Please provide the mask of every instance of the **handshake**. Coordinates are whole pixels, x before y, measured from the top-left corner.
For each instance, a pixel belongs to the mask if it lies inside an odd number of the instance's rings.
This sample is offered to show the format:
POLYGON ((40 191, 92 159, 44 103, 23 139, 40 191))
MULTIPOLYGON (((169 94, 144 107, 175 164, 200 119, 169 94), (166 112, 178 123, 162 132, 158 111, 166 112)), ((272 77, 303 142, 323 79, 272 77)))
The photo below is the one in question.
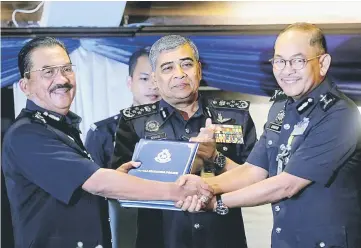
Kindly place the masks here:
POLYGON ((208 185, 201 177, 194 175, 184 175, 179 178, 176 183, 180 187, 179 190, 181 191, 180 195, 180 199, 175 204, 176 207, 180 208, 184 211, 197 212, 203 209, 206 210, 214 210, 216 206, 215 207, 216 202, 213 194, 214 192, 211 186, 208 185))
MULTIPOLYGON (((177 184, 184 189, 184 195, 182 199, 175 203, 175 206, 182 209, 183 211, 196 212, 200 211, 201 209, 210 210, 214 210, 216 207, 216 200, 214 196, 214 192, 211 186, 206 183, 204 179, 198 176, 194 175, 184 175, 177 180, 177 184)), ((200 132, 197 137, 194 137, 189 140, 192 142, 196 142, 200 143, 197 155, 201 159, 205 161, 211 161, 213 162, 217 154, 216 145, 214 138, 214 133, 217 127, 213 125, 210 119, 206 119, 206 128, 201 128, 200 132)), ((193 168, 193 171, 199 171, 200 168, 193 168)))

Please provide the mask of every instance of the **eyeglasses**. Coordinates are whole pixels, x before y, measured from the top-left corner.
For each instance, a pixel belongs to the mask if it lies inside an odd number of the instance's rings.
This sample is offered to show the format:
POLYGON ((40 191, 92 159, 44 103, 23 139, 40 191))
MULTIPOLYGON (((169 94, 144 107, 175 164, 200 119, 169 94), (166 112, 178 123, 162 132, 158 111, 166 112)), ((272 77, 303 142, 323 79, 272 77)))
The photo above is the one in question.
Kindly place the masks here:
POLYGON ((286 60, 281 58, 273 58, 269 60, 272 64, 275 69, 278 70, 283 70, 286 66, 287 62, 289 62, 292 69, 296 70, 300 70, 304 68, 308 61, 318 58, 323 55, 319 55, 308 59, 302 58, 295 58, 290 60, 286 60))
POLYGON ((39 71, 41 74, 42 78, 48 79, 52 79, 55 78, 59 71, 60 70, 63 76, 73 76, 74 74, 75 69, 75 65, 71 64, 66 64, 68 65, 60 65, 50 66, 35 70, 25 72, 24 75, 31 72, 35 72, 39 71))

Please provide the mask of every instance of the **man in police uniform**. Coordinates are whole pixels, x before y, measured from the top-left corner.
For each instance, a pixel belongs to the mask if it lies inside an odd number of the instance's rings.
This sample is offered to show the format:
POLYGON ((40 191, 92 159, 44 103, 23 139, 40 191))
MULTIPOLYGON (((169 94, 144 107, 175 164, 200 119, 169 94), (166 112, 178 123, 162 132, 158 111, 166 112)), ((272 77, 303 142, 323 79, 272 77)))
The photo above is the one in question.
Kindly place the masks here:
MULTIPOLYGON (((160 100, 158 90, 154 85, 151 79, 151 73, 152 71, 149 59, 149 51, 143 48, 133 53, 129 60, 129 75, 127 79, 127 84, 133 96, 133 102, 132 106, 137 106, 141 104, 147 104, 160 100)), ((85 146, 96 163, 106 168, 110 168, 110 160, 113 153, 115 138, 115 134, 116 128, 120 114, 118 114, 109 118, 102 120, 91 125, 91 129, 88 131, 85 143, 85 146)), ((137 220, 138 210, 135 208, 121 208, 119 204, 116 200, 109 200, 109 218, 112 236, 112 244, 113 248, 124 247, 128 248, 135 247, 135 245, 137 234, 137 220)))
MULTIPOLYGON (((221 214, 226 214, 228 207, 256 206, 267 203, 272 203, 274 226, 272 233, 272 247, 277 248, 314 247, 322 247, 359 248, 361 243, 361 130, 360 114, 355 104, 337 89, 336 85, 326 77, 332 57, 327 53, 326 40, 320 29, 308 23, 296 23, 286 28, 278 37, 275 44, 275 54, 271 60, 275 77, 282 90, 275 93, 263 134, 257 143, 243 166, 206 181, 211 185, 215 185, 216 193, 225 193, 214 198, 209 207, 221 214)), ((207 130, 199 135, 205 142, 211 128, 215 129, 211 126, 207 130)), ((228 159, 226 167, 236 163, 228 159)))
POLYGON ((109 227, 106 218, 102 218, 100 209, 106 202, 103 198, 150 200, 183 200, 188 196, 198 194, 210 197, 207 186, 195 183, 181 185, 174 183, 164 183, 140 179, 126 174, 133 166, 139 166, 139 163, 129 162, 114 170, 102 168, 92 161, 91 157, 84 147, 79 134, 79 125, 81 118, 69 110, 75 95, 76 89, 74 66, 71 62, 67 51, 62 43, 51 37, 40 37, 27 42, 18 54, 18 62, 21 78, 19 82, 21 89, 27 96, 27 104, 5 135, 3 144, 2 163, 12 214, 15 240, 15 247, 20 248, 30 247, 39 248, 49 247, 53 248, 76 247, 110 248, 110 242, 109 227))
MULTIPOLYGON (((198 91, 201 78, 201 67, 197 48, 191 40, 178 35, 169 35, 158 40, 152 47, 150 53, 150 58, 153 70, 154 81, 159 90, 162 100, 154 104, 149 104, 128 108, 121 111, 122 116, 119 122, 116 134, 116 143, 112 162, 113 166, 131 159, 135 144, 142 138, 187 141, 192 137, 197 136, 201 127, 205 126, 206 118, 211 118, 215 123, 232 125, 237 128, 242 130, 244 141, 237 144, 227 143, 217 146, 220 151, 240 163, 244 162, 256 141, 256 134, 254 125, 249 113, 249 102, 238 100, 208 100, 201 96, 198 91)), ((232 247, 236 248, 247 247, 241 212, 239 208, 232 211, 228 217, 220 217, 213 213, 206 213, 188 214, 183 212, 163 211, 163 245, 168 248, 198 247, 213 248, 232 247)), ((207 168, 202 169, 202 174, 206 175, 205 170, 218 174, 223 172, 222 153, 215 159, 215 154, 209 154, 207 168), (214 158, 217 163, 213 163, 214 158)), ((151 237, 161 233, 161 230, 153 230, 151 237)), ((140 236, 137 241, 142 243, 140 236)))

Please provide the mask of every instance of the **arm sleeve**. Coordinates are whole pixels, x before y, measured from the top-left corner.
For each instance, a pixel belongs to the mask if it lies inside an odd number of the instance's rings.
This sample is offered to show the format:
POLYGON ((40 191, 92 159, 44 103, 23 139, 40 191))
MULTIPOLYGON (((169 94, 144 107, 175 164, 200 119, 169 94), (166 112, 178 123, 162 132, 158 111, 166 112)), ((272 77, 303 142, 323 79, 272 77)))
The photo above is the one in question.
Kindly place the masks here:
POLYGON ((337 170, 341 168, 352 155, 356 148, 361 131, 358 113, 353 113, 348 109, 339 109, 323 118, 320 122, 311 129, 304 141, 291 157, 285 169, 286 172, 296 176, 326 185, 337 170), (342 125, 339 124, 342 119, 342 125))
POLYGON ((84 157, 75 150, 64 143, 58 138, 56 134, 38 124, 29 124, 15 130, 13 134, 14 136, 10 142, 9 151, 16 161, 14 165, 19 169, 23 176, 57 199, 68 204, 74 192, 94 173, 99 169, 98 165, 84 157))
POLYGON ((248 157, 255 145, 257 141, 257 137, 256 130, 254 123, 249 113, 247 114, 247 118, 244 125, 244 149, 242 150, 241 159, 243 163, 247 160, 248 157))
POLYGON ((87 150, 91 155, 94 161, 100 166, 104 167, 105 163, 106 163, 105 158, 104 149, 103 147, 105 142, 104 141, 104 135, 101 135, 101 131, 100 130, 96 130, 94 131, 90 129, 87 133, 87 134, 85 142, 85 146, 87 150))
POLYGON ((124 118, 121 118, 118 123, 118 126, 116 131, 115 146, 113 155, 111 161, 111 168, 115 169, 117 168, 124 163, 130 161, 132 158, 136 143, 139 141, 139 138, 131 122, 129 121, 125 121, 124 118))
POLYGON ((269 161, 266 144, 266 131, 264 131, 260 138, 256 143, 249 155, 246 161, 247 162, 251 164, 262 168, 268 171, 269 171, 269 161))

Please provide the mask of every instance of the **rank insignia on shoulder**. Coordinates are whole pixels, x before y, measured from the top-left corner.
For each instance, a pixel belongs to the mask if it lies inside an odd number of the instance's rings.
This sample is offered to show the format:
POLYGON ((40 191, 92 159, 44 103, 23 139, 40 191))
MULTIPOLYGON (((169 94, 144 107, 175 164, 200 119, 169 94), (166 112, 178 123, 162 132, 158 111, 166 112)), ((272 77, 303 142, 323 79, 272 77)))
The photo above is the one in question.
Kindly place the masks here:
POLYGON ((224 118, 222 115, 222 113, 218 113, 217 117, 217 121, 222 124, 228 122, 232 120, 231 118, 224 118))
POLYGON ((211 100, 211 103, 214 108, 231 109, 235 109, 248 110, 250 105, 250 103, 249 101, 239 100, 211 100))
POLYGON ((329 109, 339 100, 338 97, 337 97, 330 92, 328 92, 328 93, 320 95, 320 100, 319 100, 321 108, 323 111, 327 111, 329 109))
POLYGON ((158 110, 158 105, 155 103, 151 104, 149 104, 136 106, 130 107, 122 110, 121 113, 124 119, 128 120, 156 113, 158 110))
POLYGON ((275 101, 282 101, 287 99, 287 95, 281 90, 275 90, 274 94, 273 95, 270 99, 269 101, 271 102, 273 101, 277 102, 275 101))
POLYGON ((90 125, 90 129, 93 131, 95 131, 97 129, 97 125, 94 123, 90 125))

